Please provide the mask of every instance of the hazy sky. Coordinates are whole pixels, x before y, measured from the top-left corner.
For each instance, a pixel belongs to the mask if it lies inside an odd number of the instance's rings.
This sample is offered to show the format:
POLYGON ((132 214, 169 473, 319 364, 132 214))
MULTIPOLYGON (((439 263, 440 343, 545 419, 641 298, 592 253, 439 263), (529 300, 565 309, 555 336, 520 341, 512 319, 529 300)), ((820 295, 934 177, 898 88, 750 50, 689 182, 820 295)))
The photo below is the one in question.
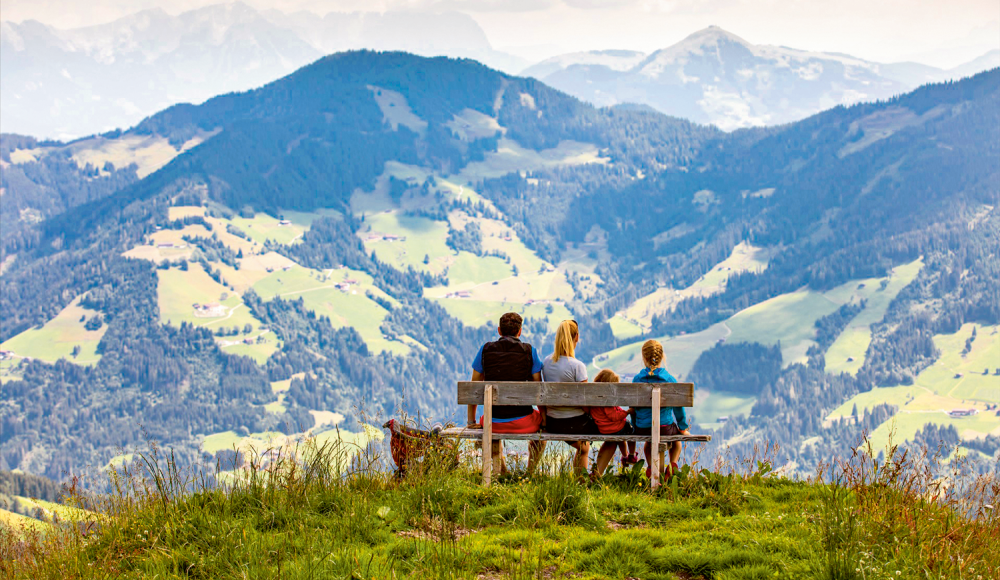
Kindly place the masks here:
MULTIPOLYGON (((244 0, 255 8, 274 8, 284 11, 306 10, 322 14, 333 11, 462 11, 474 17, 495 47, 535 61, 562 52, 592 49, 623 48, 651 51, 672 44, 694 31, 714 23, 754 43, 779 44, 804 49, 841 52, 877 61, 915 60, 939 66, 953 66, 1000 46, 1000 0, 500 0, 244 0)), ((143 9, 159 7, 172 14, 221 1, 217 0, 0 0, 0 19, 9 20, 35 19, 62 29, 100 23, 143 9)))

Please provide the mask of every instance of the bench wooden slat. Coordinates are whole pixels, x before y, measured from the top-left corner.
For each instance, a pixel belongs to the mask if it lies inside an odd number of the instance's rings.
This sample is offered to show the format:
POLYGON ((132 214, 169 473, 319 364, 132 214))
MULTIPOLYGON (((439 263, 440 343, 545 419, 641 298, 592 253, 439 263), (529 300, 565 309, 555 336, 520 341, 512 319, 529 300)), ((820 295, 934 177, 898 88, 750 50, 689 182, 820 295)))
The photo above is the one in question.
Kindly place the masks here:
POLYGON ((534 382, 472 382, 466 381, 457 383, 457 404, 462 405, 483 405, 484 386, 490 384, 496 387, 492 405, 525 405, 650 407, 653 387, 661 388, 660 407, 692 407, 694 400, 694 383, 588 383, 534 382))
MULTIPOLYGON (((629 435, 625 436, 609 435, 579 435, 548 433, 543 432, 527 434, 492 433, 492 440, 517 440, 530 441, 534 440, 557 441, 595 441, 599 442, 608 441, 628 441, 643 442, 650 441, 651 435, 629 435)), ((483 430, 456 427, 442 430, 439 436, 462 439, 483 439, 483 430)), ((661 445, 675 441, 696 442, 710 442, 713 438, 709 435, 691 435, 660 436, 661 445)))

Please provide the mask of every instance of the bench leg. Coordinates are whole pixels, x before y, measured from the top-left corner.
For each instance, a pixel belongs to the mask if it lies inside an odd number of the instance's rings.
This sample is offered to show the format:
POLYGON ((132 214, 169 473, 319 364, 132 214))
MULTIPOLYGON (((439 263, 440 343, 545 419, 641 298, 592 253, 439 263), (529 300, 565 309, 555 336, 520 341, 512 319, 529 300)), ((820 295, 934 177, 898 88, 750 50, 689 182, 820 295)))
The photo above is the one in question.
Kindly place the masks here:
POLYGON ((662 451, 660 448, 660 387, 653 387, 652 392, 651 410, 652 412, 651 447, 650 462, 651 476, 650 481, 651 489, 657 489, 660 484, 662 465, 662 451))
POLYGON ((491 483, 494 462, 492 432, 492 409, 494 385, 486 385, 484 389, 484 404, 483 427, 482 453, 483 463, 482 469, 483 473, 483 485, 488 487, 491 483))

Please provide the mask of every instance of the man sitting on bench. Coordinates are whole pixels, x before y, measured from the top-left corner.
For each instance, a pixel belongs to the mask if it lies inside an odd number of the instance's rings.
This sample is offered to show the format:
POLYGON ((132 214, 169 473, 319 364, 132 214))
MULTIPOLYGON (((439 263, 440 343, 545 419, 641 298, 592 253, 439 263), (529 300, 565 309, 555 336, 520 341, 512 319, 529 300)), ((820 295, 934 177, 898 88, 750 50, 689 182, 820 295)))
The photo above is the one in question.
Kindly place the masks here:
MULTIPOLYGON (((509 312, 500 317, 498 329, 499 339, 485 344, 477 354, 473 362, 472 381, 541 381, 542 362, 536 350, 530 344, 520 341, 522 318, 517 313, 509 312)), ((530 405, 522 406, 493 406, 492 428, 494 433, 536 433, 544 426, 544 413, 530 405)), ((545 446, 545 441, 530 441, 528 471, 533 472, 545 446)), ((500 440, 491 443, 494 468, 499 458, 499 473, 506 473, 500 440)), ((468 405, 468 426, 477 428, 481 426, 476 418, 477 405, 468 405)))

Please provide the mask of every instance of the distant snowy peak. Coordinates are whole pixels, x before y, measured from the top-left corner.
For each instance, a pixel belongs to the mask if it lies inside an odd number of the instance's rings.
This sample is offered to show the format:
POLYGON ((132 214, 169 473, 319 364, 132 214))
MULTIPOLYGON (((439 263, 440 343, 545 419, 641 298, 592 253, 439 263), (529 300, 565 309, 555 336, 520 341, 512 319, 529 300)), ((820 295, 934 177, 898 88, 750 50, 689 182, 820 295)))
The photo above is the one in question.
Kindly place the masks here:
POLYGON ((543 78, 554 72, 574 66, 598 66, 605 67, 613 71, 623 72, 632 69, 646 58, 646 54, 638 51, 624 50, 599 50, 570 53, 561 55, 547 59, 522 71, 521 75, 538 78, 543 78))
POLYGON ((807 79, 816 77, 821 71, 823 61, 835 62, 846 67, 855 67, 872 71, 878 65, 842 54, 805 51, 781 46, 755 45, 714 25, 693 34, 676 44, 653 53, 639 65, 639 73, 654 78, 667 72, 675 74, 684 82, 695 82, 701 80, 698 76, 685 74, 684 67, 693 62, 699 64, 703 71, 706 64, 716 72, 725 70, 736 71, 748 78, 758 68, 770 66, 795 69, 800 76, 807 79))
POLYGON ((533 76, 558 89, 599 106, 609 106, 629 102, 649 105, 664 113, 702 123, 710 123, 727 130, 745 127, 793 122, 835 106, 892 97, 923 84, 969 75, 1000 64, 1000 51, 988 54, 967 65, 948 71, 914 63, 879 64, 844 54, 802 50, 783 46, 757 45, 719 27, 713 26, 694 33, 673 45, 644 56, 639 52, 613 51, 568 54, 551 58, 525 70, 523 74, 533 76))

